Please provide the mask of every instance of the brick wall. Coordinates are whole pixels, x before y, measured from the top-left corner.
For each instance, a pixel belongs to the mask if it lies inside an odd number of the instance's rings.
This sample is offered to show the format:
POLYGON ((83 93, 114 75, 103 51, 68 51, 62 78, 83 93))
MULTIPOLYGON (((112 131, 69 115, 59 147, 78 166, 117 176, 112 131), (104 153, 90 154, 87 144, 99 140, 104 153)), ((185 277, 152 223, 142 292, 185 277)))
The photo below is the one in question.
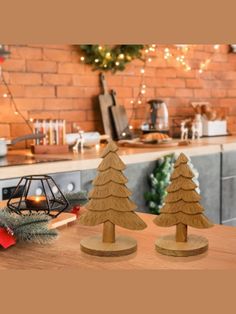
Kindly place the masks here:
MULTIPOLYGON (((78 54, 68 45, 10 45, 11 57, 2 64, 3 72, 19 107, 26 118, 63 118, 67 120, 67 131, 71 132, 72 122, 78 122, 84 130, 101 130, 102 127, 98 109, 97 96, 101 91, 97 71, 92 71, 90 67, 81 63, 78 54)), ((189 105, 190 101, 210 101, 215 108, 223 110, 228 116, 229 130, 236 133, 236 54, 228 54, 228 45, 220 45, 220 51, 214 57, 207 71, 200 76, 195 69, 187 73, 180 68, 173 67, 168 61, 164 60, 161 54, 148 65, 145 74, 145 82, 147 86, 146 99, 158 97, 166 101, 170 114, 170 120, 172 127, 185 117, 193 115, 193 111, 189 105)), ((137 128, 144 120, 146 109, 145 105, 139 105, 132 116, 132 106, 130 102, 137 94, 140 81, 140 69, 142 64, 138 59, 131 63, 124 72, 120 72, 114 75, 106 74, 108 87, 116 90, 119 102, 125 104, 129 116, 133 117, 131 123, 137 128)), ((15 116, 8 99, 0 98, 0 136, 18 136, 29 132, 19 116, 15 116)), ((213 45, 196 45, 188 52, 189 60, 193 66, 213 55, 213 45)), ((5 92, 5 88, 0 84, 0 96, 5 92)))

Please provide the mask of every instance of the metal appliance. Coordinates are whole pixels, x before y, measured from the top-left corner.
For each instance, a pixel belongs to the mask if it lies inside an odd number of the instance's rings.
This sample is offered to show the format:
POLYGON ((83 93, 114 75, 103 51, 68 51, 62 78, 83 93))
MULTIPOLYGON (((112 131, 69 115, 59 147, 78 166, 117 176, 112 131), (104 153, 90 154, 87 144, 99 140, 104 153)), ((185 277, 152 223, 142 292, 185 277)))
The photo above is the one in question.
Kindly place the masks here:
MULTIPOLYGON (((75 171, 71 172, 65 172, 59 173, 49 174, 55 181, 60 189, 65 195, 68 193, 76 193, 81 191, 81 178, 80 171, 75 171)), ((4 179, 0 180, 0 201, 4 200, 8 200, 10 198, 16 187, 19 182, 20 178, 18 177, 19 178, 4 179)), ((34 187, 33 194, 36 195, 42 195, 43 191, 41 186, 35 184, 34 187)), ((20 196, 23 190, 23 185, 19 190, 19 195, 17 196, 20 196)), ((53 187, 53 192, 56 193, 57 191, 57 186, 53 187)))
MULTIPOLYGON (((71 160, 68 158, 57 158, 46 156, 41 157, 32 155, 12 155, 8 154, 6 157, 0 158, 0 175, 1 173, 1 167, 5 167, 19 165, 28 165, 33 164, 54 162, 67 160, 71 160)), ((81 189, 81 180, 80 171, 75 171, 71 172, 64 172, 52 174, 49 174, 55 181, 58 185, 61 191, 65 194, 72 192, 75 193, 79 192, 81 189)), ((11 195, 15 189, 20 179, 19 176, 15 178, 7 179, 0 179, 0 201, 9 199, 11 195)), ((35 195, 41 195, 42 191, 41 187, 35 186, 34 191, 35 195)), ((19 189, 19 197, 23 190, 19 189)))
POLYGON ((150 106, 150 111, 149 130, 146 131, 154 131, 159 132, 168 133, 169 129, 168 116, 168 111, 167 106, 163 100, 157 99, 151 99, 153 100, 149 100, 148 103, 150 106))

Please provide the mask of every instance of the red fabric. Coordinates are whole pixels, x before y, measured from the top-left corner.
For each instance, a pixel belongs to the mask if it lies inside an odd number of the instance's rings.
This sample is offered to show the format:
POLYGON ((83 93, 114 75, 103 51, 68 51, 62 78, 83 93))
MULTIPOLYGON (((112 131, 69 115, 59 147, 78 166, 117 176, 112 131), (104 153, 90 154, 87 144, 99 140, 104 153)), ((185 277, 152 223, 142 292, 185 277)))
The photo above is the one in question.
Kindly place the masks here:
POLYGON ((7 248, 15 244, 16 243, 16 239, 15 239, 14 235, 13 235, 4 228, 0 228, 0 245, 4 248, 6 249, 7 248))
POLYGON ((0 56, 0 63, 3 63, 4 62, 4 58, 0 56))
POLYGON ((79 216, 80 206, 81 205, 77 205, 73 207, 71 211, 71 213, 75 214, 77 218, 79 216))

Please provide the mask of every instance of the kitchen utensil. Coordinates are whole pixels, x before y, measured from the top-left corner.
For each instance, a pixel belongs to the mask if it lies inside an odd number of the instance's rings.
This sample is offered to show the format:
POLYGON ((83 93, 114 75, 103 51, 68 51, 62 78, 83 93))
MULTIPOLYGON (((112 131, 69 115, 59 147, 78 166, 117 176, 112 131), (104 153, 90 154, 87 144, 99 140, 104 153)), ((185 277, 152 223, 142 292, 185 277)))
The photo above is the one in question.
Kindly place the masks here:
POLYGON ((100 79, 103 90, 103 94, 102 94, 98 96, 100 109, 101 114, 103 123, 104 132, 108 135, 113 139, 115 134, 113 122, 111 115, 110 107, 113 106, 113 99, 111 95, 109 94, 105 78, 105 76, 102 72, 100 75, 100 79))
POLYGON ((125 107, 122 105, 118 105, 116 97, 116 93, 113 89, 111 92, 113 98, 113 102, 114 104, 111 108, 112 115, 116 132, 116 138, 118 139, 131 138, 132 136, 131 132, 129 128, 129 124, 127 115, 125 107))
POLYGON ((13 139, 11 140, 7 140, 4 138, 0 138, 0 157, 2 157, 6 156, 8 149, 7 145, 14 145, 19 142, 26 140, 35 139, 40 139, 46 136, 43 134, 29 134, 27 135, 21 136, 13 139))
POLYGON ((147 102, 150 106, 150 129, 154 129, 160 131, 160 132, 164 131, 168 131, 169 127, 168 126, 168 110, 166 105, 165 102, 159 99, 153 99, 147 102))

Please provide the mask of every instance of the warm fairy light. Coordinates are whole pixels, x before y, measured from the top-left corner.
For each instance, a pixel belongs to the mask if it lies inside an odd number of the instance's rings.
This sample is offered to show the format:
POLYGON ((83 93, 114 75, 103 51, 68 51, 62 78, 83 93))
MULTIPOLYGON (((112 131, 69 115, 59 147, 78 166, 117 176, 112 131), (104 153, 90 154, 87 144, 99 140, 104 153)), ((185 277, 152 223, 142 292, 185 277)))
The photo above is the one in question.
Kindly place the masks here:
POLYGON ((99 151, 100 148, 100 144, 96 144, 95 147, 96 151, 99 151))
POLYGON ((98 63, 99 61, 99 59, 95 59, 95 63, 98 63))
POLYGON ((142 88, 144 88, 145 90, 146 86, 145 83, 144 85, 143 83, 142 88))
POLYGON ((134 104, 134 100, 131 100, 130 103, 133 104, 134 104))
POLYGON ((106 68, 107 66, 107 64, 104 64, 103 67, 106 68))
POLYGON ((126 133, 124 132, 122 132, 122 136, 126 136, 126 133))
POLYGON ((151 62, 152 60, 152 58, 148 58, 148 62, 151 62))
POLYGON ((203 69, 199 69, 198 71, 199 73, 203 73, 203 69))
POLYGON ((124 59, 125 55, 124 57, 124 54, 119 54, 118 57, 120 59, 124 59))
POLYGON ((3 98, 7 98, 8 96, 7 92, 6 94, 5 92, 3 95, 3 98))
POLYGON ((85 60, 85 57, 83 56, 81 56, 80 60, 83 61, 85 60))
POLYGON ((192 70, 190 69, 192 68, 188 65, 189 66, 186 66, 185 70, 188 71, 192 70))
POLYGON ((99 46, 98 49, 101 50, 103 49, 102 46, 99 46))
POLYGON ((119 66, 120 63, 118 61, 114 63, 116 64, 114 65, 119 66))
POLYGON ((145 49, 145 53, 148 53, 149 51, 149 49, 145 49))
POLYGON ((17 111, 15 111, 14 114, 17 115, 20 113, 17 111))
POLYGON ((32 122, 35 120, 32 118, 30 118, 29 121, 32 122))
POLYGON ((111 57, 111 53, 109 52, 106 53, 106 58, 110 59, 109 58, 111 57))
POLYGON ((139 71, 143 74, 145 73, 145 69, 143 68, 139 71))
POLYGON ((132 130, 133 128, 133 126, 131 125, 129 125, 129 129, 132 130))
POLYGON ((143 102, 140 100, 138 100, 138 104, 141 104, 143 102))
POLYGON ((143 88, 141 91, 141 95, 142 93, 144 95, 146 92, 143 88))
POLYGON ((218 50, 220 46, 221 45, 217 44, 215 46, 214 44, 214 49, 217 50, 218 50))

